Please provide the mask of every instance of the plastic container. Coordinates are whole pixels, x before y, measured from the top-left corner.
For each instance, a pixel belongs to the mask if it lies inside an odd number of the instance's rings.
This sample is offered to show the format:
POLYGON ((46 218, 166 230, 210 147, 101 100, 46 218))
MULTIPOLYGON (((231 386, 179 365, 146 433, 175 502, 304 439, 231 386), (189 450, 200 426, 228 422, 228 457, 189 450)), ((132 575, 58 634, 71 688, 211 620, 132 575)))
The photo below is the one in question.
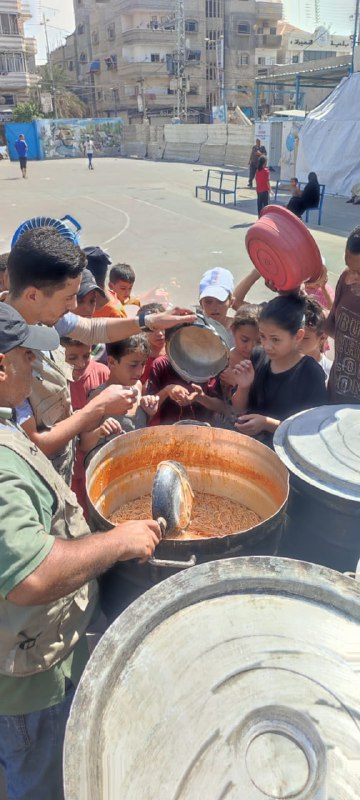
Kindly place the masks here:
POLYGON ((255 222, 247 232, 245 241, 248 253, 255 267, 267 281, 271 281, 278 290, 286 291, 299 287, 301 283, 309 280, 314 282, 320 277, 323 267, 320 251, 312 235, 304 223, 291 212, 281 206, 269 205, 262 210, 260 218, 255 222))
POLYGON ((75 245, 79 245, 79 233, 81 230, 81 226, 71 215, 65 215, 62 219, 57 219, 46 216, 38 217, 27 220, 20 225, 16 231, 12 239, 11 248, 15 245, 20 236, 27 231, 37 228, 49 227, 54 228, 62 235, 69 240, 75 245), (71 223, 74 228, 70 228, 67 222, 71 223))

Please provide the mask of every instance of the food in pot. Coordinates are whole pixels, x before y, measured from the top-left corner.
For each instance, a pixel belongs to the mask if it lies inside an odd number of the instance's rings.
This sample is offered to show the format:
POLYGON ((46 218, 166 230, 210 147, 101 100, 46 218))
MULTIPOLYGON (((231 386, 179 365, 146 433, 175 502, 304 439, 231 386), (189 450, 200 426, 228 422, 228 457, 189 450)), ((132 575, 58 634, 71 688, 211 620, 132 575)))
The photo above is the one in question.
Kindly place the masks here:
MULTIPOLYGON (((250 529, 262 521, 259 515, 245 506, 226 498, 210 494, 195 492, 192 511, 192 518, 189 528, 185 531, 180 531, 166 538, 182 539, 220 537, 250 529)), ((109 518, 114 525, 129 520, 152 519, 152 502, 151 495, 145 495, 119 507, 109 518)))

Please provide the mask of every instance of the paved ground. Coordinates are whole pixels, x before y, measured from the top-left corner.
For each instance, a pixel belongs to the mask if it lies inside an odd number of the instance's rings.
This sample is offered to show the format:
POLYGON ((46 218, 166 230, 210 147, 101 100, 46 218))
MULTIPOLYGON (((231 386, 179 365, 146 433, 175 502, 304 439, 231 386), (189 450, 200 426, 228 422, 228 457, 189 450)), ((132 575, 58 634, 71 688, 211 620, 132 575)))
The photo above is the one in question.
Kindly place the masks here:
MULTIPOLYGON (((237 207, 221 207, 195 199, 194 186, 205 181, 207 168, 197 165, 161 163, 122 159, 98 159, 93 172, 88 171, 85 160, 29 163, 29 178, 25 181, 21 178, 18 164, 0 162, 0 186, 3 210, 0 227, 0 249, 8 249, 14 229, 25 219, 37 215, 62 216, 68 212, 80 221, 83 227, 81 241, 84 245, 100 244, 108 250, 113 260, 124 260, 132 264, 137 274, 137 290, 141 292, 161 284, 171 292, 173 302, 196 303, 198 281, 205 268, 219 265, 229 267, 239 279, 252 267, 246 252, 244 240, 247 228, 256 220, 256 192, 246 189, 246 173, 241 180, 237 207)), ((314 212, 311 229, 327 262, 331 281, 335 282, 343 267, 344 238, 360 220, 360 207, 345 204, 345 198, 325 198, 323 224, 319 229, 314 212)), ((259 284, 253 291, 253 300, 264 296, 264 287, 259 284)))
MULTIPOLYGON (((136 289, 141 293, 155 286, 163 286, 170 292, 173 303, 196 303, 199 278, 206 267, 228 266, 239 280, 251 267, 244 243, 247 228, 256 220, 256 193, 246 189, 247 175, 240 180, 237 209, 208 204, 195 199, 194 186, 205 182, 207 166, 160 163, 121 159, 96 160, 94 172, 88 172, 85 160, 29 163, 29 180, 22 180, 18 165, 0 161, 1 222, 0 227, 0 253, 8 250, 14 230, 27 218, 39 215, 59 217, 69 213, 81 222, 83 229, 81 240, 83 245, 98 244, 107 249, 114 261, 121 260, 132 263, 137 275, 136 289)), ((325 198, 323 226, 310 226, 327 263, 332 284, 343 269, 344 239, 353 227, 360 222, 360 207, 345 204, 345 198, 325 198)), ((268 294, 263 285, 259 284, 252 291, 253 300, 259 300, 268 294)), ((5 798, 1 785, 0 774, 0 800, 5 798)))

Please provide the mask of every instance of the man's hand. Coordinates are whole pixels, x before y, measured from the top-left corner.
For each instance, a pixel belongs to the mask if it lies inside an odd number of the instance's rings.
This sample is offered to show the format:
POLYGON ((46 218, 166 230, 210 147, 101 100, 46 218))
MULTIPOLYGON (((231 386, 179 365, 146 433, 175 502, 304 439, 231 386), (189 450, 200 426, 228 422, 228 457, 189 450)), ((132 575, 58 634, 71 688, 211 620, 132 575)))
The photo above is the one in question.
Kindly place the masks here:
POLYGON ((121 547, 121 556, 119 560, 124 561, 132 559, 139 559, 141 564, 146 562, 152 555, 161 538, 161 531, 160 526, 156 521, 152 520, 142 520, 125 522, 116 526, 111 533, 116 535, 121 547))
POLYGON ((95 408, 104 408, 104 413, 120 416, 126 413, 134 404, 138 397, 138 392, 135 388, 116 385, 112 385, 107 387, 92 399, 86 407, 87 408, 93 403, 95 408))
POLYGON ((166 312, 150 314, 146 315, 146 325, 152 330, 163 330, 171 328, 182 323, 191 323, 197 321, 197 316, 191 310, 176 307, 171 311, 166 311, 166 312))

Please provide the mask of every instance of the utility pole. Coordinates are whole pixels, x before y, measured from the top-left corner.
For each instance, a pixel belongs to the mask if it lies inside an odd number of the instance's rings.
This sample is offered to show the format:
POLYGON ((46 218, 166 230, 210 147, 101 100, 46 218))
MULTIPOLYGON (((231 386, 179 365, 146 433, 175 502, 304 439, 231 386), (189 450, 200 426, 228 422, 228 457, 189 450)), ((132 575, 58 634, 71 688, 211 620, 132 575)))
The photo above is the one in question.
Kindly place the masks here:
POLYGON ((176 24, 177 46, 176 56, 177 76, 176 109, 176 116, 181 119, 187 119, 187 81, 185 73, 186 59, 185 17, 184 0, 176 0, 176 24))
POLYGON ((47 28, 47 22, 45 14, 43 14, 42 23, 44 27, 46 46, 47 58, 49 70, 50 80, 50 87, 53 105, 53 111, 55 120, 57 117, 56 91, 55 89, 54 78, 52 64, 52 60, 49 45, 48 35, 47 28))

